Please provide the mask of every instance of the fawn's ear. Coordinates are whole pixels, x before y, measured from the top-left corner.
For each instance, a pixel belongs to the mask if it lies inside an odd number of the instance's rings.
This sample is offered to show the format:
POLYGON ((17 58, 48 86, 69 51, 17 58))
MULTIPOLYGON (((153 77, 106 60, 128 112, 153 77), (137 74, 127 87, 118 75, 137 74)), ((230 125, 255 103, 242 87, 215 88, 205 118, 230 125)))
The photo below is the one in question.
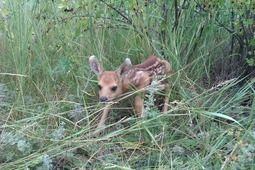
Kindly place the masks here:
POLYGON ((92 71, 98 75, 102 72, 104 71, 103 67, 101 66, 94 55, 89 58, 89 63, 92 71))
POLYGON ((124 75, 131 69, 132 65, 131 60, 128 58, 126 58, 124 62, 116 71, 118 74, 118 75, 123 76, 124 75))

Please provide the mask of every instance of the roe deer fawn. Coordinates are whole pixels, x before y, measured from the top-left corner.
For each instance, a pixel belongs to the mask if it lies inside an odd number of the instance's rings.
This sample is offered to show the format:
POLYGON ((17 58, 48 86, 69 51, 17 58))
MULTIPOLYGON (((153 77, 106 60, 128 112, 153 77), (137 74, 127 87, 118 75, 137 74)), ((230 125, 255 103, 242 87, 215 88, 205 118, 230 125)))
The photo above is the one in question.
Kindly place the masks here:
MULTIPOLYGON (((117 70, 113 71, 105 71, 101 65, 100 65, 95 56, 91 56, 89 59, 90 67, 98 76, 99 100, 102 102, 106 102, 111 100, 115 97, 126 92, 131 89, 141 90, 143 88, 149 86, 154 79, 158 79, 160 84, 156 88, 163 89, 169 84, 167 79, 171 73, 171 68, 169 62, 158 57, 154 56, 150 56, 145 61, 141 63, 136 65, 132 65, 130 59, 126 58, 124 62, 117 70)), ((143 113, 144 108, 143 103, 143 96, 137 94, 134 98, 134 107, 135 113, 139 115, 143 113)), ((107 115, 109 111, 110 105, 107 105, 104 109, 102 114, 101 119, 98 125, 98 129, 104 125, 107 115)), ((169 95, 167 93, 164 102, 163 111, 167 111, 167 107, 169 99, 169 95)))

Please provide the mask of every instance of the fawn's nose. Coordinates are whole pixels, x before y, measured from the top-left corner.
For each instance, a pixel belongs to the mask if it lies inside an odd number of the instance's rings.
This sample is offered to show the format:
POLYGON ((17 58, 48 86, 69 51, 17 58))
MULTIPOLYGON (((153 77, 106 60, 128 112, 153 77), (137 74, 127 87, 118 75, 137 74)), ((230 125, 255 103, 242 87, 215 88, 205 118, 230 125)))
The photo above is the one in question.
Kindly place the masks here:
POLYGON ((103 96, 99 98, 100 102, 105 102, 109 99, 105 96, 103 96))

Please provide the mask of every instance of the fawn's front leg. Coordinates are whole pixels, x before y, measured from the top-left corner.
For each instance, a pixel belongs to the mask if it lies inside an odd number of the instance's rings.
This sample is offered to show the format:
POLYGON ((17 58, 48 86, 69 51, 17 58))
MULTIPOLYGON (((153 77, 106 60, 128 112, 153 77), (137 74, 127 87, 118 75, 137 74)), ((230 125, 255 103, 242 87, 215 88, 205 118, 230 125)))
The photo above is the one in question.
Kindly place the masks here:
POLYGON ((135 113, 140 116, 142 115, 144 111, 143 98, 142 96, 138 95, 134 97, 134 105, 135 113))
POLYGON ((169 100, 170 96, 170 91, 169 87, 166 87, 166 95, 164 99, 164 103, 162 111, 164 112, 168 111, 169 100))
POLYGON ((99 125, 96 127, 101 128, 104 126, 105 122, 106 119, 109 112, 110 106, 110 104, 107 104, 104 108, 102 112, 101 118, 99 123, 97 124, 99 125))
POLYGON ((110 106, 109 102, 104 108, 102 112, 101 119, 100 117, 100 122, 98 124, 97 129, 91 134, 93 135, 97 135, 101 132, 106 120, 107 116, 109 112, 110 106))

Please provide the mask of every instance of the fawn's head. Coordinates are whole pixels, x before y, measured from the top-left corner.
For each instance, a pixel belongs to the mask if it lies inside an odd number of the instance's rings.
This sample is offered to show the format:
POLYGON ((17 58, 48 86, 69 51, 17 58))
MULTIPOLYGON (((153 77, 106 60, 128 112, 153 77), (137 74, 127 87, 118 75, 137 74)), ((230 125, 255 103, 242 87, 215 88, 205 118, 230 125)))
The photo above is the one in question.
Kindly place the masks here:
POLYGON ((98 76, 98 83, 99 95, 99 99, 101 102, 105 102, 106 101, 111 100, 118 95, 122 93, 122 79, 125 74, 130 70, 132 65, 130 59, 128 58, 126 58, 124 62, 117 70, 113 71, 105 71, 101 65, 100 65, 95 56, 91 56, 89 59, 90 66, 93 72, 97 74, 98 76))

